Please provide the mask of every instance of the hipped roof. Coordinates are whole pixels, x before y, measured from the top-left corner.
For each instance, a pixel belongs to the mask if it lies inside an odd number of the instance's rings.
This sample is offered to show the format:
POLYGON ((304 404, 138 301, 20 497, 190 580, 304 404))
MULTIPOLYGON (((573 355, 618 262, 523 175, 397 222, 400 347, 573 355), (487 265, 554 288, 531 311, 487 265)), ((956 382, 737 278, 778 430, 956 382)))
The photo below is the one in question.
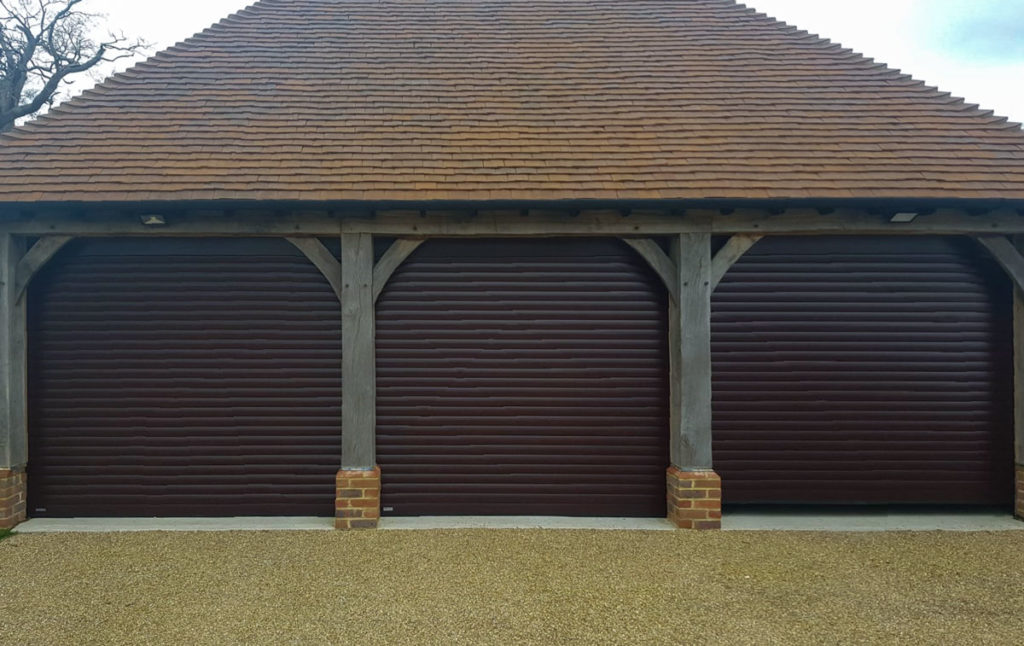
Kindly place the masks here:
POLYGON ((835 44, 727 0, 263 0, 0 138, 0 202, 203 200, 628 200, 909 198, 1024 200, 1024 138, 1018 126, 835 44))

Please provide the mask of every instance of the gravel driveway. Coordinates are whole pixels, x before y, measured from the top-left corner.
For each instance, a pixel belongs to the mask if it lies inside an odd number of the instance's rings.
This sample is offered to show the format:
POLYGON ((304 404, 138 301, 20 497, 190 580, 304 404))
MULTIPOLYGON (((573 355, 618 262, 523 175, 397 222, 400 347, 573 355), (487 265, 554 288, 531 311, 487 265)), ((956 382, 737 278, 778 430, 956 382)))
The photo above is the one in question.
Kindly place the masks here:
POLYGON ((855 643, 1024 643, 1024 532, 831 534, 461 530, 447 531, 177 533, 16 535, 0 543, 0 644, 656 644, 705 642, 734 644, 855 643))

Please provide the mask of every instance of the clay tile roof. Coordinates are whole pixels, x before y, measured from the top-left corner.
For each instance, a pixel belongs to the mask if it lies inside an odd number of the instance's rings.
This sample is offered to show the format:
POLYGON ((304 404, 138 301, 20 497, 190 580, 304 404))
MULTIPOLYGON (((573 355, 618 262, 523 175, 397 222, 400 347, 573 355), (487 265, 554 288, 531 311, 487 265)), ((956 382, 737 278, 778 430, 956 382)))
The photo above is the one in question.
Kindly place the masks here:
POLYGON ((839 46, 726 0, 263 0, 0 138, 0 202, 182 200, 445 200, 905 198, 1024 199, 1024 139, 1020 127, 839 46))

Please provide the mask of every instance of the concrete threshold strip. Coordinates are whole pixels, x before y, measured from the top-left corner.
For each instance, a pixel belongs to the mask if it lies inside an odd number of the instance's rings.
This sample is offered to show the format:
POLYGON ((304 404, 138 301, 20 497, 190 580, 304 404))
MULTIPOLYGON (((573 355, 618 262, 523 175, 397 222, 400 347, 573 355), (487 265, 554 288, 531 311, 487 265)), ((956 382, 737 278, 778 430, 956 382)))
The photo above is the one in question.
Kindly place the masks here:
MULTIPOLYGON (((1024 523, 999 512, 948 513, 896 513, 892 514, 863 512, 819 513, 738 512, 726 515, 722 526, 724 531, 813 531, 836 532, 925 531, 1024 531, 1024 523)), ((171 531, 331 531, 334 519, 314 517, 239 517, 235 518, 102 518, 32 519, 16 527, 18 533, 74 533, 171 531)), ((381 520, 379 530, 527 529, 581 530, 675 531, 674 526, 663 518, 586 518, 518 516, 462 516, 458 517, 390 517, 381 520)))

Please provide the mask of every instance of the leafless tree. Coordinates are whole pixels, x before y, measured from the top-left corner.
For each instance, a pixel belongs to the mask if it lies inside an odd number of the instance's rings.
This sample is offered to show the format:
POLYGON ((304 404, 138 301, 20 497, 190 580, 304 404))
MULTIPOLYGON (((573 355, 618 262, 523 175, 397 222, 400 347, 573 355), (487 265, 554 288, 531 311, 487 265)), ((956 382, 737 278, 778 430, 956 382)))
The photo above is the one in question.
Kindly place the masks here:
POLYGON ((72 76, 88 71, 100 63, 133 56, 147 45, 141 41, 126 39, 123 34, 108 33, 104 38, 95 38, 102 16, 84 11, 78 7, 85 0, 0 0, 0 133, 11 129, 17 119, 36 113, 44 107, 52 105, 59 97, 61 87, 70 81, 72 76))

